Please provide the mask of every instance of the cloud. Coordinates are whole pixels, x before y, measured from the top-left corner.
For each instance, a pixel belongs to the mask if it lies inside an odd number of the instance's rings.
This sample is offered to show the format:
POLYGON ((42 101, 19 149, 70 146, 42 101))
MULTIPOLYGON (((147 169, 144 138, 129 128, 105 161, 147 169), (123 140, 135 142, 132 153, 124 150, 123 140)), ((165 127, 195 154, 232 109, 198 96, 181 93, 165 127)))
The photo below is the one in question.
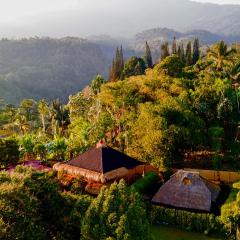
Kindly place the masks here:
POLYGON ((194 0, 192 1, 203 2, 213 3, 220 4, 240 4, 240 0, 194 0))

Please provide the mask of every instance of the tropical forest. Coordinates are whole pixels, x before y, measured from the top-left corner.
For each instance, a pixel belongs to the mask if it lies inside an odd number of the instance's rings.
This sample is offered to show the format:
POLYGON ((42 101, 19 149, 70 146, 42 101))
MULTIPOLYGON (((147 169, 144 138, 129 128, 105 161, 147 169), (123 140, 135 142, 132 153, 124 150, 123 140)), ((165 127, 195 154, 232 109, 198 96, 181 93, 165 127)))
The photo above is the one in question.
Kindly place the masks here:
MULTIPOLYGON (((220 34, 197 30, 184 35, 168 28, 149 30, 138 35, 135 41, 122 38, 114 40, 102 35, 100 39, 93 36, 86 40, 75 37, 56 38, 38 37, 11 39, 3 38, 0 42, 0 240, 173 240, 221 240, 240 240, 240 43, 233 25, 232 30, 236 35, 224 33, 220 34)), ((205 4, 185 1, 197 7, 205 4)), ((235 10, 240 8, 237 4, 235 10)))

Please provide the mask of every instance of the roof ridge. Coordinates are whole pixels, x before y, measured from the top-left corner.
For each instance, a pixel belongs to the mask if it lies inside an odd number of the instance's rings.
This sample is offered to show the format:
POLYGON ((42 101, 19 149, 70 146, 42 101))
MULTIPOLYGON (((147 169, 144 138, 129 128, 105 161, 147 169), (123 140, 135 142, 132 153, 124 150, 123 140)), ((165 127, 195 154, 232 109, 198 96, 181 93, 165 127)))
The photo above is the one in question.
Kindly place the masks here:
POLYGON ((100 159, 101 157, 101 173, 104 173, 104 169, 103 158, 103 148, 104 148, 106 147, 101 147, 100 149, 101 153, 100 151, 101 155, 100 159))

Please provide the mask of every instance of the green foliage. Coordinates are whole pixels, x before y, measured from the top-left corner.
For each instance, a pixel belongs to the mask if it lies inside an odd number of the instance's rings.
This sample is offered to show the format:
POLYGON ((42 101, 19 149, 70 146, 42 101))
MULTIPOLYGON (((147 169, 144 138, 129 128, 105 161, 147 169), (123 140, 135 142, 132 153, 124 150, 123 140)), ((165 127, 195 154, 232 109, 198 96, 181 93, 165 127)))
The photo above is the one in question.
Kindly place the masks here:
POLYGON ((161 55, 160 59, 163 60, 170 55, 169 50, 168 42, 164 43, 161 45, 161 55))
POLYGON ((163 72, 173 77, 177 77, 181 76, 183 69, 184 65, 183 63, 177 55, 173 55, 168 57, 167 57, 156 66, 157 71, 159 72, 163 72))
POLYGON ((204 233, 218 233, 216 234, 222 233, 222 235, 225 235, 227 231, 226 230, 221 223, 218 218, 212 214, 204 213, 196 213, 183 210, 179 210, 167 208, 166 207, 156 206, 152 205, 150 215, 151 223, 156 224, 163 223, 173 225, 182 229, 204 233))
POLYGON ((239 182, 234 184, 233 185, 233 190, 232 188, 228 198, 224 204, 221 208, 221 214, 220 218, 225 227, 227 228, 230 233, 234 235, 236 233, 240 218, 240 212, 239 203, 240 199, 239 190, 239 182))
POLYGON ((65 102, 69 95, 78 91, 86 86, 96 73, 100 73, 106 76, 108 63, 99 46, 89 41, 78 38, 67 37, 60 39, 56 39, 33 37, 35 38, 12 40, 0 40, 1 69, 0 74, 0 96, 7 100, 8 103, 17 104, 24 98, 33 98, 39 100, 44 98, 48 101, 58 98, 65 102))
POLYGON ((123 50, 121 45, 120 51, 118 47, 116 50, 115 58, 113 59, 111 68, 109 74, 109 80, 110 82, 114 82, 118 80, 121 80, 123 76, 124 61, 123 54, 123 50))
POLYGON ((54 159, 56 159, 58 161, 63 161, 65 158, 65 152, 67 148, 67 143, 65 139, 58 136, 57 135, 53 141, 49 143, 48 149, 51 154, 51 158, 54 159))
POLYGON ((199 41, 199 39, 195 39, 194 42, 193 46, 193 50, 192 63, 195 64, 196 64, 200 57, 199 41))
POLYGON ((0 168, 3 167, 7 167, 8 165, 15 164, 19 161, 19 154, 20 156, 19 150, 19 146, 17 140, 13 138, 8 138, 10 139, 0 139, 0 168))
MULTIPOLYGON (((193 151, 211 150, 216 153, 212 159, 212 166, 216 169, 239 168, 238 164, 239 154, 238 148, 240 115, 239 92, 236 84, 238 71, 239 55, 234 48, 230 49, 224 42, 212 46, 206 56, 199 58, 199 43, 196 38, 193 47, 193 55, 190 42, 185 53, 183 44, 179 44, 177 54, 169 55, 168 47, 165 43, 166 57, 152 68, 145 69, 150 63, 150 47, 146 44, 145 60, 133 56, 123 67, 123 53, 122 48, 116 50, 113 67, 115 77, 113 81, 105 83, 101 76, 97 76, 90 86, 75 95, 69 97, 69 102, 65 105, 58 100, 48 103, 44 99, 37 103, 30 99, 23 100, 20 106, 15 107, 2 102, 0 109, 1 132, 12 134, 21 135, 21 139, 26 138, 26 143, 19 145, 26 145, 22 150, 23 155, 33 154, 40 159, 53 159, 61 161, 76 155, 93 145, 100 139, 104 138, 109 145, 138 159, 152 164, 160 168, 166 169, 175 164, 182 165, 185 153, 193 151), (217 126, 222 131, 221 136, 213 133, 213 126, 217 126), (32 135, 32 144, 27 140, 32 135), (145 64, 147 54, 149 63, 145 64), (197 63, 194 66, 190 60, 197 63), (190 66, 185 67, 186 62, 190 66), (124 80, 123 71, 126 75, 124 80)), ((177 43, 174 39, 172 52, 176 53, 177 43)))
POLYGON ((234 55, 236 52, 236 48, 228 49, 228 45, 223 41, 221 41, 213 46, 208 52, 208 57, 211 62, 212 62, 211 66, 216 70, 218 76, 222 78, 226 77, 227 76, 226 72, 229 71, 230 66, 233 64, 234 60, 234 55))
POLYGON ((212 127, 208 129, 208 136, 210 137, 212 145, 212 150, 217 151, 221 150, 221 139, 224 135, 224 129, 220 127, 219 127, 215 126, 217 127, 212 127))
POLYGON ((61 193, 60 188, 52 173, 39 173, 27 168, 18 167, 11 176, 6 173, 0 173, 0 229, 1 239, 22 239, 26 240, 37 239, 41 240, 50 239, 76 239, 80 237, 80 230, 79 223, 81 218, 81 214, 83 215, 90 201, 85 196, 73 196, 61 193))
MULTIPOLYGON (((194 151, 213 151, 212 167, 218 170, 232 168, 239 169, 240 103, 239 105, 238 74, 239 54, 222 42, 211 47, 207 55, 199 59, 199 41, 195 40, 192 53, 190 43, 185 51, 183 45, 179 45, 177 53, 169 56, 168 45, 164 46, 164 59, 151 70, 150 65, 150 48, 146 46, 145 62, 142 58, 132 57, 124 66, 122 48, 117 50, 113 65, 111 82, 106 83, 100 75, 84 90, 70 97, 66 105, 57 100, 50 103, 44 100, 37 102, 26 98, 16 107, 0 101, 0 130, 2 138, 7 133, 16 135, 16 139, 0 139, 0 166, 4 167, 19 161, 19 144, 22 157, 62 161, 70 158, 92 146, 100 139, 104 138, 109 145, 131 156, 165 170, 185 164, 184 158, 185 154, 194 151)), ((145 208, 137 192, 145 195, 157 181, 156 175, 150 174, 134 183, 132 188, 127 188, 123 182, 115 183, 109 188, 104 188, 96 199, 92 200, 82 194, 85 184, 82 178, 73 182, 70 192, 63 192, 51 175, 18 168, 16 173, 10 176, 0 172, 0 239, 79 239, 81 234, 83 239, 147 239, 149 235, 145 208)), ((185 229, 206 232, 225 230, 234 233, 239 222, 239 195, 238 191, 223 205, 220 219, 208 214, 199 214, 157 207, 153 207, 150 216, 152 222, 168 222, 185 229)), ((176 53, 176 45, 171 52, 176 53)), ((239 188, 239 183, 233 186, 239 188)))
POLYGON ((144 57, 145 63, 147 68, 152 68, 153 66, 153 62, 150 48, 147 42, 146 41, 145 48, 145 53, 144 57))
POLYGON ((125 63, 123 71, 123 76, 126 78, 131 76, 135 76, 144 74, 146 68, 144 60, 142 58, 134 57, 136 56, 129 58, 128 62, 125 63))
POLYGON ((185 50, 183 44, 183 43, 180 45, 179 45, 177 54, 182 62, 185 63, 186 61, 185 54, 185 50))
POLYGON ((82 223, 81 231, 83 239, 117 239, 121 240, 126 239, 149 239, 149 227, 144 206, 138 194, 132 189, 127 188, 123 180, 121 180, 119 184, 115 183, 111 185, 109 189, 105 188, 101 190, 101 192, 96 199, 93 200, 87 211, 82 223))
POLYGON ((71 192, 74 194, 79 194, 84 193, 85 188, 87 183, 84 179, 85 178, 82 177, 74 179, 71 185, 71 192))
POLYGON ((142 178, 138 179, 132 186, 138 193, 143 194, 151 193, 154 188, 155 191, 155 186, 160 187, 158 186, 159 176, 155 173, 151 172, 147 174, 142 178))
POLYGON ((33 152, 34 148, 34 142, 35 140, 33 136, 31 135, 27 135, 25 136, 20 139, 21 153, 24 154, 33 154, 34 150, 33 152))
POLYGON ((105 82, 104 78, 100 75, 97 75, 95 79, 93 80, 92 80, 91 84, 91 88, 95 94, 98 94, 100 91, 101 85, 105 83, 105 82))
POLYGON ((62 208, 58 208, 60 196, 57 191, 58 187, 47 175, 36 173, 23 168, 18 168, 15 173, 11 176, 5 173, 0 173, 0 195, 1 193, 0 202, 0 219, 4 219, 3 226, 7 226, 7 230, 3 235, 3 239, 47 239, 47 235, 53 234, 54 225, 59 223, 59 214, 62 208), (54 206, 54 209, 49 208, 54 206))
POLYGON ((36 158, 38 158, 43 161, 44 160, 46 159, 47 152, 47 148, 45 144, 41 143, 38 143, 34 146, 33 151, 34 155, 38 157, 36 158))
POLYGON ((172 44, 172 52, 171 53, 176 55, 177 53, 177 48, 176 37, 174 36, 172 44))
POLYGON ((186 65, 189 66, 191 65, 193 60, 192 59, 192 47, 191 42, 188 42, 186 50, 186 58, 185 56, 186 61, 186 65))

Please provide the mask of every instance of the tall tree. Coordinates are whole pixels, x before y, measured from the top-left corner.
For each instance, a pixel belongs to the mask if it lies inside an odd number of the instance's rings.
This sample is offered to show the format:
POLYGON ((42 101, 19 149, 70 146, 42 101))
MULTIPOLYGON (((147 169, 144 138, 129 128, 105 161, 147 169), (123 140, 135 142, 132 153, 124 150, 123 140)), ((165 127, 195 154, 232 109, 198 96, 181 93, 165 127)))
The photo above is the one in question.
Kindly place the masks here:
POLYGON ((224 67, 227 67, 233 63, 234 61, 233 53, 236 53, 236 49, 235 48, 229 49, 228 48, 227 44, 223 41, 221 41, 221 42, 212 47, 209 51, 208 54, 209 59, 212 60, 213 64, 214 67, 219 71, 224 69, 224 67))
POLYGON ((18 110, 16 115, 15 116, 14 123, 18 128, 21 134, 21 135, 25 135, 29 130, 30 129, 30 125, 28 121, 27 122, 27 117, 24 115, 18 110))
POLYGON ((145 44, 145 54, 144 58, 146 65, 148 68, 152 68, 153 66, 153 64, 151 52, 150 48, 147 42, 145 44))
POLYGON ((178 53, 177 53, 182 62, 185 63, 185 50, 183 44, 183 42, 178 48, 178 53))
POLYGON ((118 47, 117 47, 115 59, 115 69, 117 78, 119 78, 120 74, 121 62, 120 52, 118 47))
POLYGON ((179 45, 178 47, 177 54, 180 58, 181 55, 181 46, 179 45))
POLYGON ((119 56, 120 57, 119 62, 119 67, 122 74, 122 71, 124 67, 124 62, 123 49, 121 44, 119 56))
POLYGON ((109 81, 115 82, 116 81, 122 79, 122 74, 124 66, 123 52, 122 47, 121 45, 120 51, 118 47, 117 47, 115 55, 115 58, 113 58, 112 65, 109 74, 109 81))
POLYGON ((161 60, 162 60, 169 56, 170 54, 169 53, 169 49, 168 42, 164 43, 161 45, 161 60))
POLYGON ((145 240, 150 239, 149 234, 149 225, 147 219, 146 214, 143 203, 140 197, 136 191, 132 188, 128 188, 122 179, 118 184, 114 183, 108 188, 103 188, 97 198, 93 200, 88 209, 83 220, 81 230, 83 240, 96 239, 116 239, 121 240, 134 239, 145 240))
POLYGON ((116 69, 115 62, 115 58, 113 58, 111 67, 110 67, 108 80, 112 82, 116 81, 116 74, 115 67, 116 69))
POLYGON ((195 63, 199 60, 200 56, 199 41, 197 37, 194 41, 193 48, 193 52, 192 63, 195 64, 197 64, 195 63))
POLYGON ((146 67, 144 60, 135 56, 132 56, 126 63, 124 67, 123 74, 124 77, 127 77, 141 75, 145 73, 146 67))
POLYGON ((20 110, 22 114, 26 116, 27 121, 34 121, 36 116, 37 116, 37 106, 36 102, 32 99, 23 99, 20 104, 19 110, 20 110))
POLYGON ((57 128, 60 127, 61 129, 61 133, 62 135, 67 128, 70 123, 69 113, 69 109, 67 107, 60 103, 61 102, 57 99, 58 100, 53 100, 50 106, 49 111, 49 115, 51 116, 52 134, 55 135, 57 134, 57 128))
POLYGON ((46 121, 45 123, 46 115, 47 115, 49 110, 48 111, 48 106, 47 102, 43 99, 39 101, 38 106, 38 112, 39 112, 42 124, 42 131, 45 132, 46 130, 46 121))
POLYGON ((105 79, 100 75, 98 74, 95 79, 92 80, 91 84, 91 88, 94 93, 94 94, 98 94, 100 91, 100 89, 102 85, 103 84, 105 83, 105 79))
POLYGON ((176 38, 174 35, 172 46, 172 54, 177 54, 177 47, 176 38))
POLYGON ((190 40, 187 45, 186 51, 186 55, 185 60, 186 58, 186 63, 189 67, 192 63, 192 46, 190 40))

